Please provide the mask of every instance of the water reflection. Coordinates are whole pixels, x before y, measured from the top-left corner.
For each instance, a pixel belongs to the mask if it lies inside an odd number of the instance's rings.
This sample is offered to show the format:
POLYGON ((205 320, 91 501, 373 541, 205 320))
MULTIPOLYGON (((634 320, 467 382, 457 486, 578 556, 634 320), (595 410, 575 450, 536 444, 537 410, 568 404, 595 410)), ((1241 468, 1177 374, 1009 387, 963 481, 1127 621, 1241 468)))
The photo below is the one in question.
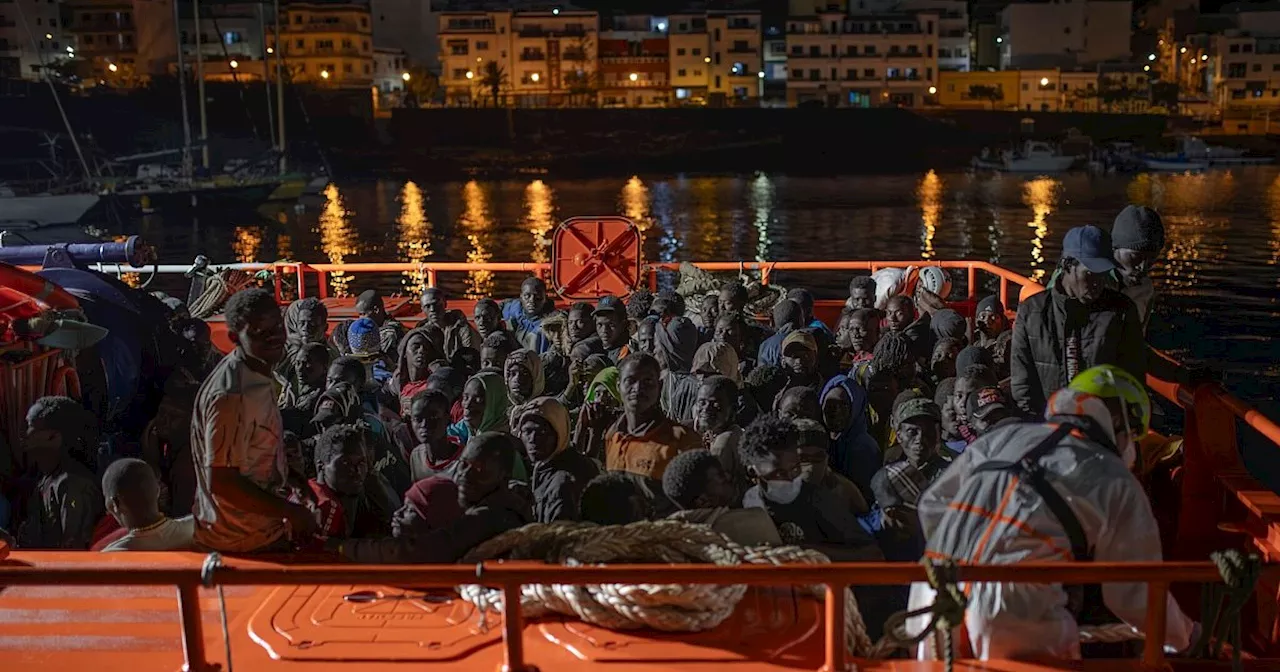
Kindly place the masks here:
MULTIPOLYGON (((1229 170, 1193 174, 1145 174, 1136 176, 1125 190, 1133 202, 1160 210, 1166 231, 1166 262, 1154 268, 1153 277, 1160 281, 1160 288, 1172 295, 1186 295, 1194 293, 1197 280, 1207 266, 1221 262, 1226 256, 1225 233, 1230 221, 1216 212, 1229 205, 1236 195, 1237 181, 1229 170)), ((1188 314, 1200 314, 1200 309, 1188 308, 1188 314)))
POLYGON ((692 259, 725 259, 724 244, 726 240, 722 223, 722 216, 717 189, 719 181, 713 178, 699 178, 692 181, 691 193, 694 198, 692 215, 685 223, 690 233, 695 235, 688 236, 685 240, 693 240, 694 244, 689 246, 692 259))
POLYGON ((553 190, 541 180, 534 180, 525 188, 524 201, 525 210, 524 227, 532 234, 533 240, 531 260, 537 263, 545 263, 549 261, 552 241, 550 234, 556 225, 554 215, 553 190))
POLYGON ((633 176, 626 182, 620 193, 620 209, 623 216, 633 221, 642 232, 648 230, 652 224, 649 205, 649 191, 638 176, 633 176))
POLYGON ((922 225, 921 242, 921 258, 927 261, 936 257, 933 242, 938 224, 941 218, 943 184, 941 179, 935 171, 931 170, 922 177, 916 189, 916 194, 920 202, 922 225))
MULTIPOLYGON (((432 254, 431 243, 432 228, 425 212, 425 198, 421 189, 415 182, 408 181, 402 187, 397 197, 400 209, 397 221, 400 235, 397 245, 400 258, 407 262, 419 264, 432 254)), ((411 296, 420 296, 426 284, 425 272, 419 267, 402 273, 401 284, 411 296)))
POLYGON ((277 257, 282 260, 293 260, 292 241, 290 234, 278 234, 276 242, 277 257))
MULTIPOLYGON (((1269 243, 1271 253, 1269 263, 1274 266, 1280 263, 1280 174, 1271 183, 1267 189, 1266 196, 1266 206, 1270 229, 1271 233, 1269 243)), ((1280 284, 1280 278, 1277 278, 1276 284, 1280 284)))
POLYGON ((1023 183, 1023 204, 1032 209, 1033 219, 1026 225, 1033 229, 1033 234, 1030 265, 1031 269, 1030 277, 1038 282, 1043 280, 1046 273, 1044 251, 1044 241, 1048 232, 1047 218, 1054 210, 1058 202, 1059 190, 1062 183, 1058 180, 1047 177, 1040 177, 1023 183))
POLYGON ((766 174, 758 174, 752 185, 750 196, 750 203, 753 213, 753 225, 756 232, 756 261, 761 262, 769 259, 771 240, 769 236, 769 228, 773 215, 773 205, 775 194, 775 188, 772 180, 766 174))
MULTIPOLYGON (((494 225, 489 209, 487 196, 481 186, 473 180, 466 183, 463 188, 463 210, 458 221, 458 228, 467 237, 469 248, 466 253, 466 262, 471 263, 485 263, 492 259, 492 236, 494 225)), ((494 283, 493 272, 485 270, 468 271, 466 297, 470 299, 478 299, 492 295, 494 283)))
POLYGON ((1127 186, 1126 192, 1132 202, 1150 207, 1165 213, 1198 214, 1219 209, 1229 204, 1236 197, 1237 182, 1231 171, 1215 171, 1202 173, 1166 174, 1139 174, 1127 186))
MULTIPOLYGON (((344 263, 345 258, 357 252, 357 236, 351 225, 349 212, 344 205, 341 195, 335 184, 330 183, 324 192, 325 201, 319 214, 317 224, 321 242, 321 248, 330 263, 339 264, 344 263)), ((335 296, 347 296, 351 277, 342 271, 336 271, 330 274, 330 283, 335 296)))
POLYGON ((263 227, 235 227, 233 236, 232 251, 236 260, 241 263, 247 263, 259 261, 259 252, 263 239, 264 231, 263 227))

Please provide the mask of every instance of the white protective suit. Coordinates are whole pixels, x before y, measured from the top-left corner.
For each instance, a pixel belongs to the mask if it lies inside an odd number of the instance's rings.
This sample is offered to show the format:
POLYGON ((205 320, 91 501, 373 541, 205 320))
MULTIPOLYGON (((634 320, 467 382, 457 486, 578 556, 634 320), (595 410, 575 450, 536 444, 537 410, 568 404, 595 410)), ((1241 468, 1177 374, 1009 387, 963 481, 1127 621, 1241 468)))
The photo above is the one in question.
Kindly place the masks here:
MULTIPOLYGON (((1057 424, 1021 424, 1000 428, 967 447, 940 478, 919 497, 919 513, 930 557, 948 557, 960 563, 1007 564, 1072 560, 1068 535, 1033 488, 1008 471, 972 472, 976 466, 988 460, 1016 461, 1052 433, 1057 424)), ((1162 561, 1158 528, 1145 493, 1118 454, 1074 435, 1064 438, 1040 460, 1047 480, 1062 496, 1078 518, 1097 561, 1162 561)), ((971 586, 965 624, 974 654, 984 660, 1046 656, 1067 659, 1080 658, 1077 623, 1067 608, 1067 594, 1060 584, 977 583, 971 586)), ((1104 604, 1119 618, 1140 629, 1144 626, 1147 600, 1146 584, 1102 583, 1104 604)), ((1091 417, 1114 439, 1110 412, 1099 398, 1063 389, 1050 402, 1050 410, 1091 417)), ((1189 647, 1194 625, 1169 596, 1166 644, 1179 652, 1189 647)), ((933 593, 926 583, 912 585, 909 609, 927 606, 933 603, 933 593)), ((926 619, 917 619, 908 629, 918 632, 926 619)))

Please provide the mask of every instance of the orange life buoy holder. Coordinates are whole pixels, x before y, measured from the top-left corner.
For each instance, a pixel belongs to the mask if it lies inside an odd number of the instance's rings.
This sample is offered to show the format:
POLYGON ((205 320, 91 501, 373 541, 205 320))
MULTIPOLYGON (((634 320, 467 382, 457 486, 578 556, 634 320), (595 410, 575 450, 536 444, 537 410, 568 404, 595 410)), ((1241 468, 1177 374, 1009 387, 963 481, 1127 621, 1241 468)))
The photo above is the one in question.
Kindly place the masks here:
POLYGON ((73 310, 79 308, 78 300, 72 295, 60 286, 33 273, 7 263, 0 263, 0 287, 26 296, 32 301, 56 310, 73 310))
POLYGON ((596 299, 606 295, 626 297, 640 285, 642 267, 641 258, 642 235, 638 227, 628 218, 616 216, 572 218, 561 223, 554 232, 552 246, 551 286, 561 297, 572 300, 596 299))

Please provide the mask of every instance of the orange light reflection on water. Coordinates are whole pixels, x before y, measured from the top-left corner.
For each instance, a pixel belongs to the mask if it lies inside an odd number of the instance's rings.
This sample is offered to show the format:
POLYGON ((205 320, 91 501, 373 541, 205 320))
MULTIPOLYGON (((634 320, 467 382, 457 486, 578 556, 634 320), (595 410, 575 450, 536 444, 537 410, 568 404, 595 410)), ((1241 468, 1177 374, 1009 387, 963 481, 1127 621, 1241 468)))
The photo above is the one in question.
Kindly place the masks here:
POLYGON ((622 188, 620 194, 620 209, 623 216, 631 220, 642 232, 648 230, 653 224, 649 204, 649 190, 638 176, 632 176, 622 188))
POLYGON ((259 261, 259 253, 265 230, 261 227, 235 227, 234 232, 234 239, 232 243, 233 255, 239 263, 249 263, 259 261))
MULTIPOLYGON (((345 257, 356 254, 358 241, 355 230, 351 227, 351 213, 346 209, 338 188, 331 182, 324 191, 325 201, 317 221, 318 231, 321 241, 321 247, 331 264, 344 264, 345 257)), ((330 284, 335 296, 342 297, 347 295, 351 277, 342 271, 336 271, 330 274, 330 284)))
POLYGON ((524 225, 533 237, 531 260, 537 263, 546 263, 550 260, 551 233, 556 226, 553 201, 554 197, 553 190, 541 180, 535 179, 526 187, 524 197, 525 214, 524 225))
POLYGON ((1165 228, 1166 242, 1164 260, 1155 266, 1152 274, 1160 291, 1175 295, 1193 293, 1204 267, 1224 261, 1227 252, 1225 234, 1229 224, 1227 217, 1217 214, 1217 210, 1234 199, 1238 183, 1229 170, 1194 174, 1144 174, 1136 176, 1126 191, 1133 202, 1160 210, 1165 228))
MULTIPOLYGON (((466 253, 466 262, 471 263, 484 263, 491 260, 492 231, 494 227, 484 190, 475 180, 466 183, 463 188, 464 210, 458 221, 458 229, 467 237, 469 248, 466 253)), ((466 297, 470 299, 480 299, 491 295, 494 287, 493 272, 484 270, 468 271, 466 297)))
MULTIPOLYGON (((717 189, 720 180, 713 178, 700 178, 692 180, 690 191, 693 198, 693 210, 688 225, 690 232, 689 241, 683 245, 691 244, 691 257, 697 259, 717 259, 726 256, 724 248, 728 239, 725 230, 726 223, 722 217, 717 189)), ((677 246, 683 246, 678 239, 677 246)))
POLYGON ((1057 206, 1061 184, 1059 180, 1047 177, 1039 177, 1023 183, 1023 203, 1032 210, 1033 219, 1026 224, 1033 229, 1031 256, 1031 278, 1040 283, 1046 276, 1046 266, 1044 252, 1044 241, 1048 233, 1048 217, 1057 206))
MULTIPOLYGON (((425 214, 425 198, 421 189, 413 181, 408 181, 402 187, 396 201, 400 204, 400 210, 397 220, 400 236, 396 246, 403 261, 417 264, 422 262, 432 255, 431 242, 432 226, 425 214)), ((401 283, 411 296, 420 296, 426 284, 425 273, 419 268, 402 272, 401 283)))
POLYGON ((938 224, 941 218, 943 183, 941 179, 934 170, 930 170, 920 180, 916 190, 916 195, 920 202, 922 225, 921 239, 922 243, 921 252, 921 258, 927 260, 936 258, 933 242, 938 224))

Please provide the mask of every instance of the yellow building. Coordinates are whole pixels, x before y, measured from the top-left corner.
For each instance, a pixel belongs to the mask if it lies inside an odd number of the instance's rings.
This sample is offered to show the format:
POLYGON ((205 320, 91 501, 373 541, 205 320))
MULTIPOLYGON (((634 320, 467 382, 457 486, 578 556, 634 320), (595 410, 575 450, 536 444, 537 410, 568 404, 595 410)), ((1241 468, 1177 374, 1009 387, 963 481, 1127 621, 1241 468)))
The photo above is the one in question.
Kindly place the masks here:
POLYGON ((356 0, 331 2, 311 0, 290 3, 282 10, 281 25, 281 46, 285 64, 294 80, 335 87, 370 87, 374 79, 372 33, 369 8, 367 4, 356 0))
POLYGON ((942 107, 965 109, 1009 110, 1015 108, 1018 103, 1020 75, 1018 71, 973 71, 969 72, 951 71, 939 72, 937 100, 942 107))

